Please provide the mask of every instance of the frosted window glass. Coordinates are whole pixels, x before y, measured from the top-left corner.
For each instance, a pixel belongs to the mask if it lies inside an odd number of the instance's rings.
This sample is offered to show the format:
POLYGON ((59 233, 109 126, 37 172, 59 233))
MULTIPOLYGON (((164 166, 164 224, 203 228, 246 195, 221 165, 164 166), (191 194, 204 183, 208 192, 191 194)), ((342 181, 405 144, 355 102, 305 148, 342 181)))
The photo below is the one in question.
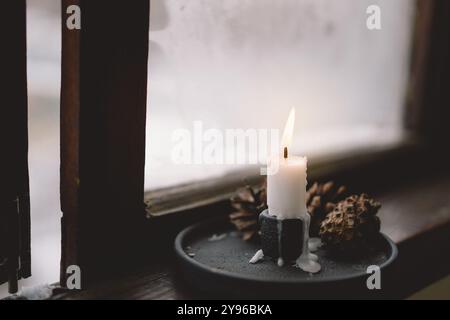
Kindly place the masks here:
POLYGON ((150 41, 148 132, 147 139, 148 143, 146 177, 146 188, 156 188, 225 174, 237 166, 191 165, 176 165, 171 162, 172 131, 179 128, 192 129, 194 120, 202 120, 205 128, 282 128, 291 107, 297 107, 297 120, 293 152, 309 155, 327 154, 365 147, 383 146, 398 142, 403 136, 402 124, 404 100, 408 79, 410 49, 415 2, 411 0, 380 1, 349 0, 152 0, 150 41), (366 28, 367 7, 374 4, 381 8, 382 30, 371 31, 366 28))

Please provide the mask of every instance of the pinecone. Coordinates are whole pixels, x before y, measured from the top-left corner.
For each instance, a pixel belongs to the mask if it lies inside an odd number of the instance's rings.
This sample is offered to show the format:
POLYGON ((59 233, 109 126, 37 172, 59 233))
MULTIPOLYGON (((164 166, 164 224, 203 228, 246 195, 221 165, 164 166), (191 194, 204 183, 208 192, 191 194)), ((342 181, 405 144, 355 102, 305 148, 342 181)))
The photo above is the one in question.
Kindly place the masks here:
POLYGON ((338 202, 344 199, 348 196, 346 187, 337 185, 332 181, 325 183, 314 183, 307 193, 306 198, 307 210, 311 216, 310 237, 318 237, 321 223, 325 218, 327 214, 333 210, 338 202))
POLYGON ((266 184, 265 182, 255 189, 250 186, 247 186, 238 190, 235 196, 231 198, 231 204, 234 209, 237 210, 229 215, 230 220, 238 230, 242 232, 243 239, 246 241, 254 240, 258 239, 259 235, 258 217, 261 212, 267 208, 267 203, 266 184))
POLYGON ((338 203, 331 213, 329 213, 321 224, 320 230, 320 234, 322 241, 332 252, 340 253, 347 252, 345 254, 358 253, 365 249, 379 233, 380 227, 380 220, 376 215, 382 204, 372 199, 366 194, 360 195, 353 195, 338 203))

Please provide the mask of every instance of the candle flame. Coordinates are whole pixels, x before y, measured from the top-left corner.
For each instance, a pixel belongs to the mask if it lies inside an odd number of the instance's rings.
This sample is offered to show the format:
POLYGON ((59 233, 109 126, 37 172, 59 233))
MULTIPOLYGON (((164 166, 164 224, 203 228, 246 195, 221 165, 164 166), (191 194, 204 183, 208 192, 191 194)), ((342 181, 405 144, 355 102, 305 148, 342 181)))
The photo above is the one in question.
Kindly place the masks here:
POLYGON ((281 142, 282 149, 283 151, 286 147, 288 150, 291 146, 294 132, 295 116, 295 108, 291 108, 284 130, 281 142))

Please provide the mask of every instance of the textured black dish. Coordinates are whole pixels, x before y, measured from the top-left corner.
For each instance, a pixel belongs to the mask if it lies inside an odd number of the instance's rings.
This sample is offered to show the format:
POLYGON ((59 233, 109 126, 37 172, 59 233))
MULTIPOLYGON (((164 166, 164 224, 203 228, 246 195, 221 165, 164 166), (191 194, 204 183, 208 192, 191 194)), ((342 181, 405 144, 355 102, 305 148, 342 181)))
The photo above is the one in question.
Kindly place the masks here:
POLYGON ((231 225, 222 219, 218 219, 198 224, 187 228, 178 235, 175 241, 175 249, 179 268, 183 278, 196 289, 211 294, 211 298, 225 296, 235 298, 337 298, 353 297, 358 298, 385 297, 382 293, 387 293, 391 281, 392 263, 397 256, 397 247, 387 236, 381 234, 374 249, 368 256, 354 260, 338 260, 327 255, 326 251, 321 249, 317 252, 322 269, 320 273, 311 275, 289 265, 280 268, 270 259, 265 259, 256 264, 247 263, 260 248, 260 244, 243 242, 231 225), (383 285, 382 290, 369 290, 366 284, 367 278, 371 275, 366 272, 369 265, 378 265, 381 270, 383 285))

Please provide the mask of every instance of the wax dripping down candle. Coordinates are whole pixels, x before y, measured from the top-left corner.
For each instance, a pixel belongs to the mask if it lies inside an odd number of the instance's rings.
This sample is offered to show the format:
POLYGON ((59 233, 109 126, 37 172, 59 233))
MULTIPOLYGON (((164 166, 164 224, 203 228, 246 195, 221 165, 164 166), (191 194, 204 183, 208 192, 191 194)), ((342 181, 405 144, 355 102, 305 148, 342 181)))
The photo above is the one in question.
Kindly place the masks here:
POLYGON ((309 246, 309 234, 310 218, 306 208, 307 162, 306 157, 290 156, 289 151, 292 141, 294 131, 295 117, 295 109, 293 108, 290 112, 284 131, 282 141, 282 145, 283 155, 281 160, 279 156, 274 160, 278 162, 278 170, 275 174, 269 175, 267 181, 268 203, 269 213, 276 216, 278 221, 278 253, 279 251, 278 265, 283 267, 284 263, 281 252, 283 252, 281 237, 283 232, 283 227, 282 220, 287 219, 299 219, 303 221, 303 235, 302 250, 302 254, 296 261, 295 266, 307 272, 314 273, 319 272, 321 268, 317 261, 319 257, 310 253, 309 246))

